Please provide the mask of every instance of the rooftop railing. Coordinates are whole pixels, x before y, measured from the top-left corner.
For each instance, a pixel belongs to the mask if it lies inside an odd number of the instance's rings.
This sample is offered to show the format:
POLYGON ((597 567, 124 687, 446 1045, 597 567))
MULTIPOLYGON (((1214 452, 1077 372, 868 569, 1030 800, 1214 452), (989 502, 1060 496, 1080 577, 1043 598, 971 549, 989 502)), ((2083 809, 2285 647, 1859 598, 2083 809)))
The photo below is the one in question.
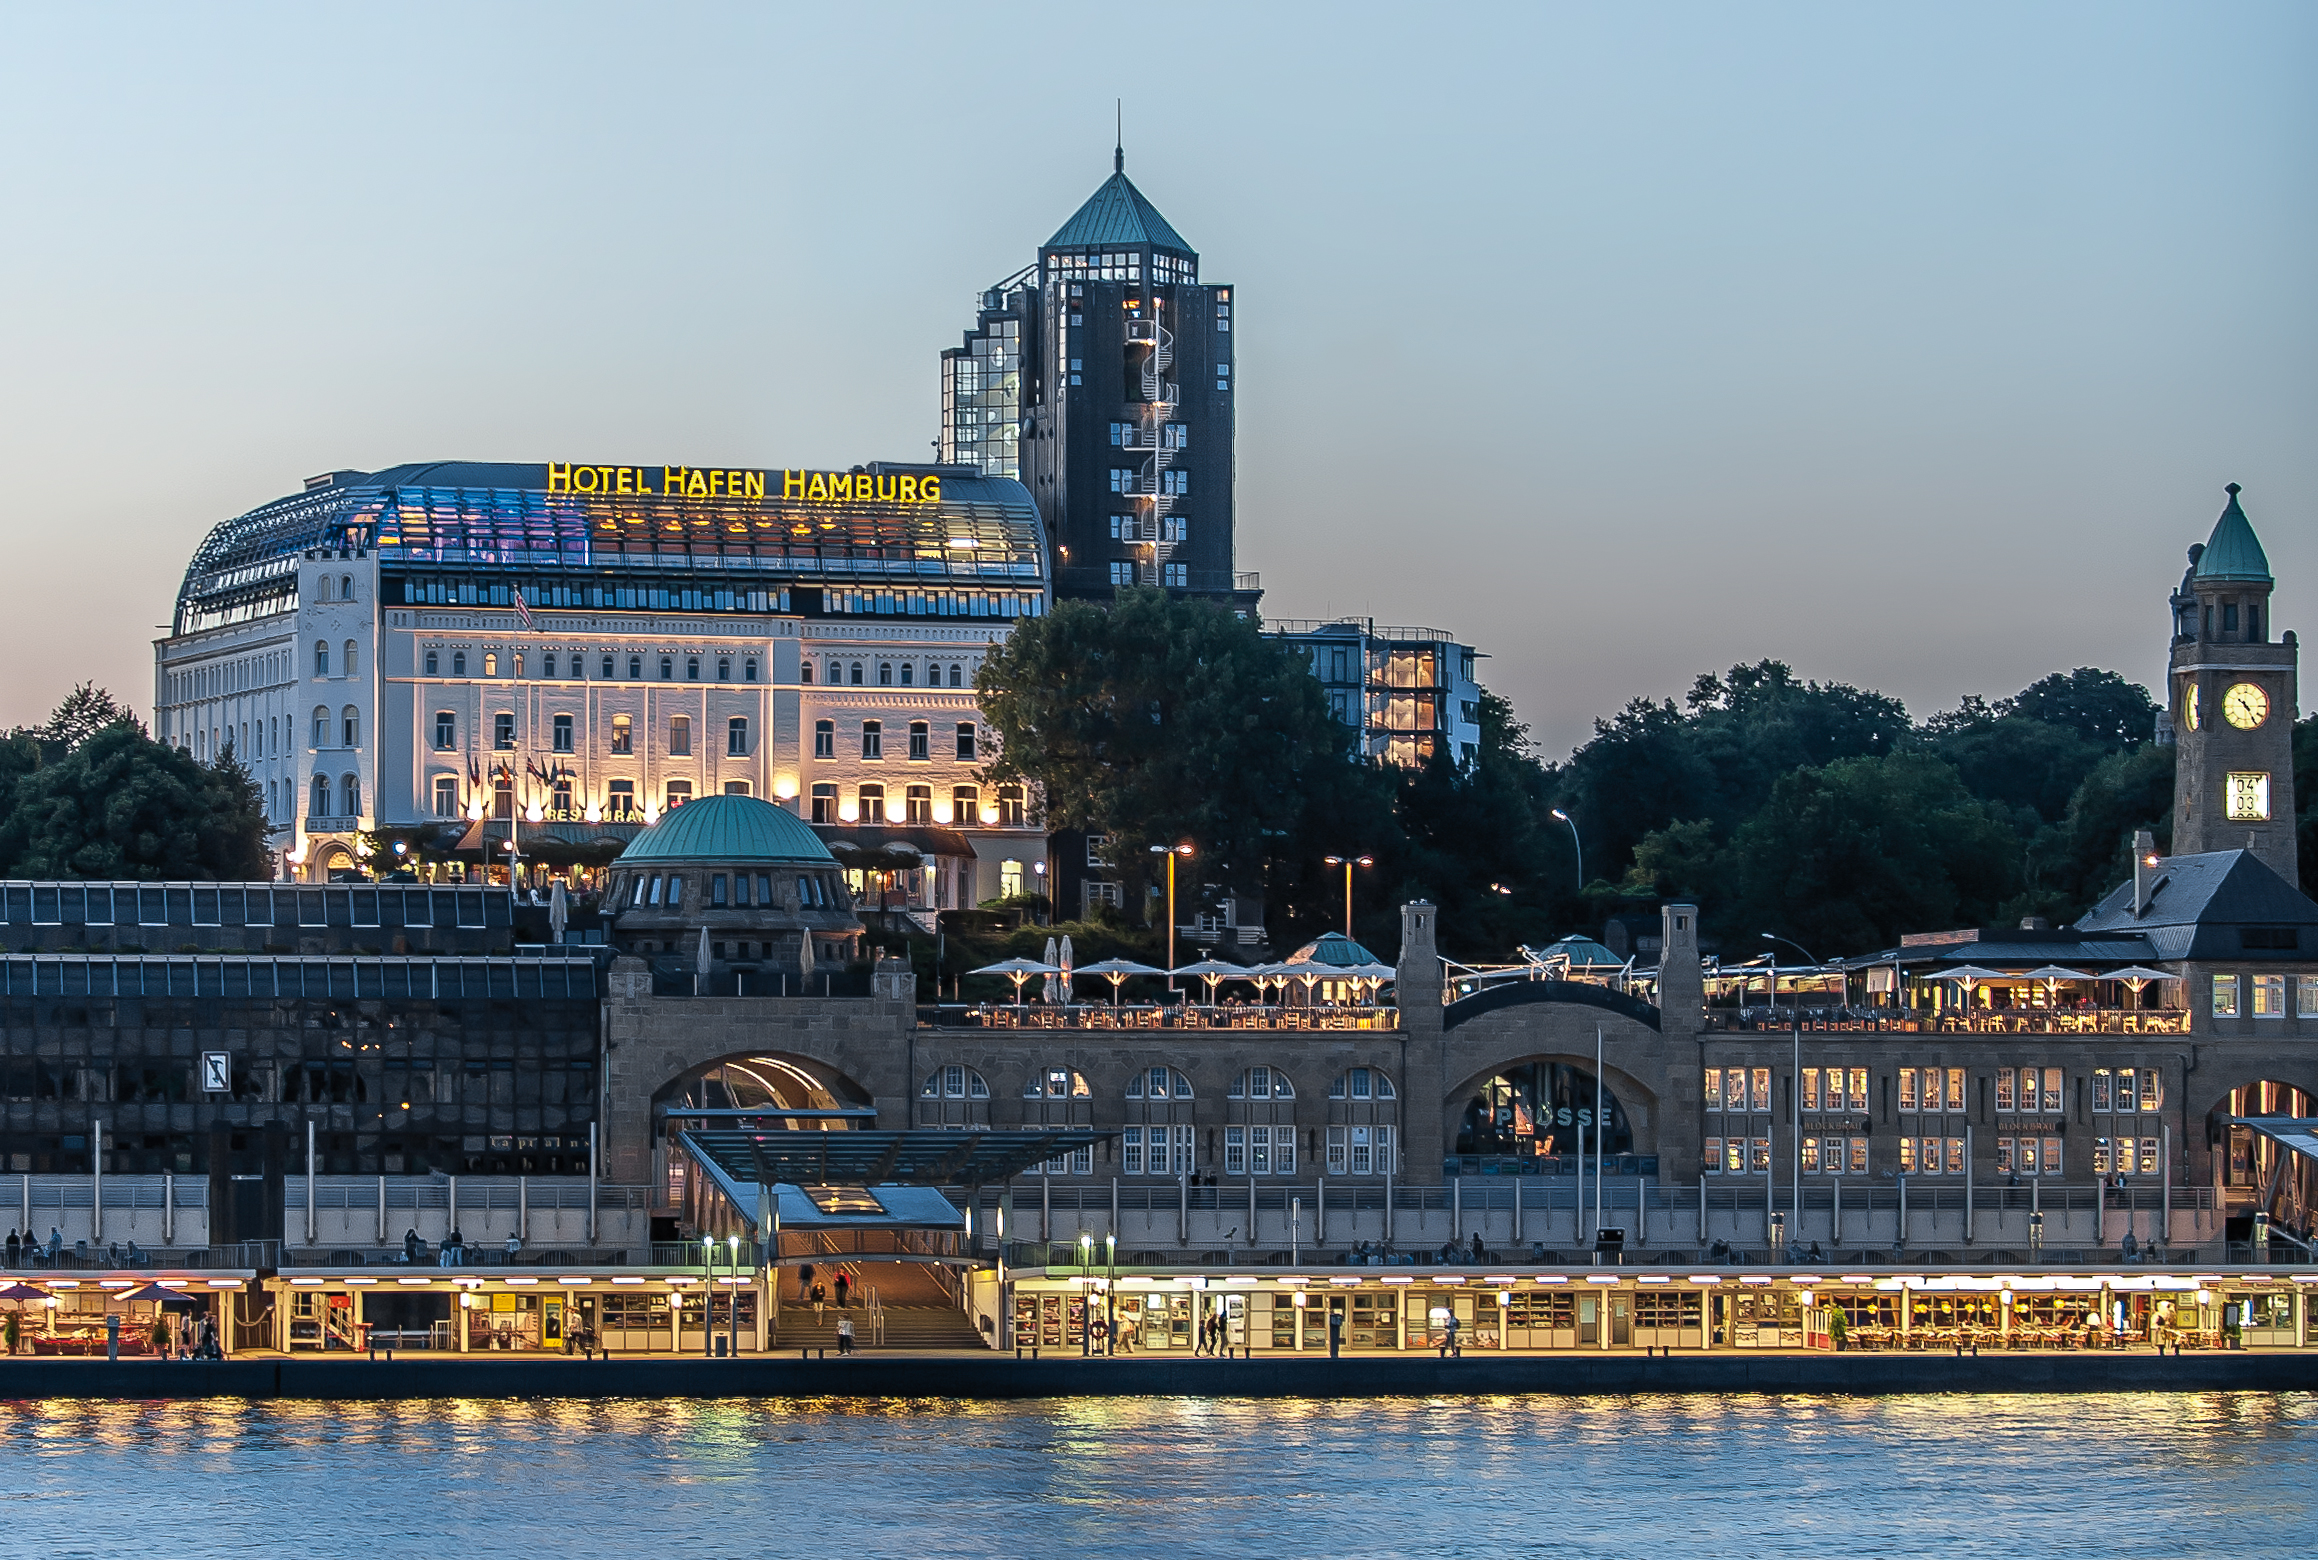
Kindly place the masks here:
POLYGON ((1208 1005, 1012 1004, 920 1006, 919 1021, 931 1027, 999 1029, 1281 1031, 1342 1030, 1390 1030, 1398 1028, 1398 1009, 1387 1006, 1208 1005))
POLYGON ((1805 1033, 2183 1035, 2190 1031, 2190 1013, 2179 1009, 2009 1010, 1979 1010, 1931 1013, 1902 1010, 1804 1007, 1800 1008, 1764 1008, 1706 1009, 1704 1027, 1710 1032, 1790 1032, 1799 1025, 1805 1033))

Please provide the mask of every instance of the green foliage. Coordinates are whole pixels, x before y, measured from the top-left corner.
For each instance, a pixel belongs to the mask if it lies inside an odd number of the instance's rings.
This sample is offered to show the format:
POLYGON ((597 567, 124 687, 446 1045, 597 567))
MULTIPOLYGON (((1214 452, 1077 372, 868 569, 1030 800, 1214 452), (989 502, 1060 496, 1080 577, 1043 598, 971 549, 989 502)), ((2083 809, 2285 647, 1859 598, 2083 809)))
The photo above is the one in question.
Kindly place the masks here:
POLYGON ((2298 721, 2293 730, 2293 750, 2296 778, 2297 853, 2300 880, 2306 893, 2318 889, 2318 713, 2298 721))
POLYGON ((155 742, 102 691, 82 685, 43 726, 0 739, 0 872, 28 878, 225 879, 269 877, 272 869, 261 791, 228 747, 214 763, 202 764, 184 750, 155 742))
POLYGON ((2071 672, 2049 674, 1999 706, 2000 713, 2072 732, 2103 750, 2140 746, 2153 737, 2156 708, 2147 690, 2111 671, 2080 667, 2071 672))

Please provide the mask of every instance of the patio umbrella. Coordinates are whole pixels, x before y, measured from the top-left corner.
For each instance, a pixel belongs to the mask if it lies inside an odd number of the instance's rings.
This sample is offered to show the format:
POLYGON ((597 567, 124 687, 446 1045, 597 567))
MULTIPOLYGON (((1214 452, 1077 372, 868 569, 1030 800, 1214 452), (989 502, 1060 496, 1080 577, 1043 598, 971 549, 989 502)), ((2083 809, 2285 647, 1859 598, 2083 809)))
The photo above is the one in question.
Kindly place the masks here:
POLYGON ((1046 941, 1044 952, 1044 961, 1051 969, 1043 985, 1043 999, 1052 1004, 1057 998, 1057 978, 1062 972, 1057 940, 1050 936, 1046 941))
POLYGON ((148 1302, 165 1301, 180 1298, 179 1292, 156 1283, 150 1282, 128 1290, 119 1292, 112 1297, 125 1302, 130 1301, 148 1302))
POLYGON ((47 1292, 25 1284, 12 1282, 4 1287, 0 1287, 0 1300, 12 1300, 20 1302, 47 1299, 47 1292))
POLYGON ((1005 975, 1015 982, 1017 1006, 1021 1001, 1021 988, 1024 981, 1034 975, 1052 975, 1060 972, 1055 966, 1027 959, 1014 958, 966 972, 973 975, 988 974, 1005 975))
POLYGON ((559 877, 552 883, 549 910, 549 920, 553 941, 559 945, 563 942, 568 923, 569 909, 564 880, 559 877))
POLYGON ((2144 966, 2134 965, 2120 969, 2103 972, 2096 978, 2125 981, 2137 991, 2140 985, 2151 980, 2172 979, 2176 977, 2165 971, 2144 966))
POLYGON ((1209 989, 1209 1005, 1213 1005, 1216 983, 1224 978, 1247 978, 1250 972, 1248 967, 1217 960, 1211 958, 1178 968, 1172 972, 1178 976, 1195 976, 1205 980, 1209 989))
POLYGON ((1061 939, 1058 963, 1061 971, 1059 978, 1061 999, 1066 1005, 1073 1000, 1072 986, 1074 955, 1071 937, 1066 933, 1061 939))
POLYGON ((1114 1006, 1118 1004, 1120 987, 1126 977, 1133 975, 1164 975, 1168 972, 1163 969, 1123 959, 1110 959, 1080 968, 1076 973, 1100 975, 1110 980, 1114 988, 1114 1006))
POLYGON ((708 928, 704 924, 700 930, 696 962, 696 971, 700 980, 702 994, 706 993, 707 981, 711 971, 710 949, 708 928))
POLYGON ((1968 982, 2009 978, 2002 972, 1970 964, 1947 969, 1927 972, 1926 978, 1946 980, 1952 979, 1968 982))
POLYGON ((2056 981, 2061 979, 2080 980, 2096 979, 2091 973, 2055 965, 2048 965, 2028 972, 2024 978, 2037 980, 2056 981))

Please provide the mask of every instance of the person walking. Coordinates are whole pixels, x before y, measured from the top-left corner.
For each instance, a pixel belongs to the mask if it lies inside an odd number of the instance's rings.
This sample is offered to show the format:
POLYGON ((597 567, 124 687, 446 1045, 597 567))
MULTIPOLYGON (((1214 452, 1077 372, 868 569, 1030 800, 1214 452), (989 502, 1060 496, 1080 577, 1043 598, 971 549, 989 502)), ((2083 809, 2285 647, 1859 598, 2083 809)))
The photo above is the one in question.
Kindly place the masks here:
POLYGON ((1329 1353, 1332 1360, 1339 1358, 1342 1340, 1343 1324, 1342 1313, 1332 1307, 1329 1313, 1328 1322, 1329 1353))
POLYGON ((846 1272, 840 1267, 834 1281, 836 1307, 840 1310, 846 1309, 848 1304, 848 1293, 851 1282, 846 1272))
POLYGON ((853 1354, 855 1338, 854 1323, 850 1316, 842 1316, 837 1325, 838 1349, 841 1357, 853 1354))
POLYGON ((800 1266, 798 1300, 802 1302, 808 1300, 815 1275, 815 1268, 811 1263, 800 1266))
POLYGON ((812 1286, 810 1293, 816 1324, 822 1320, 827 1288, 821 1283, 815 1282, 812 1286))
POLYGON ((1446 1320, 1442 1357, 1461 1357, 1461 1348, 1459 1342, 1459 1319, 1452 1308, 1446 1320))

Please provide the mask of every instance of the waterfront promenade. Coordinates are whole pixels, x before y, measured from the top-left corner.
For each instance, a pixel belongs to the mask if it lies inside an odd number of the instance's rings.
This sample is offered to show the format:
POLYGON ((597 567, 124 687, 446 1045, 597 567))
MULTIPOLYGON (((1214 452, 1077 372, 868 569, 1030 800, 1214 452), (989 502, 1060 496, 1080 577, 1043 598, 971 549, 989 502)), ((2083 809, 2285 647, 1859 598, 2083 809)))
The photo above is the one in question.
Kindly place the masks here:
POLYGON ((985 1351, 873 1352, 848 1358, 770 1354, 720 1360, 662 1354, 615 1357, 399 1355, 395 1358, 244 1356, 224 1361, 0 1359, 0 1401, 75 1398, 166 1400, 202 1398, 290 1399, 838 1397, 1004 1399, 1179 1396, 1316 1399, 1522 1393, 1819 1393, 1840 1394, 2203 1391, 2318 1391, 2318 1350, 2127 1350, 2094 1353, 1992 1352, 1978 1355, 1771 1351, 1647 1354, 1637 1351, 1517 1354, 1312 1356, 1084 1358, 1072 1355, 1017 1358, 985 1351))

